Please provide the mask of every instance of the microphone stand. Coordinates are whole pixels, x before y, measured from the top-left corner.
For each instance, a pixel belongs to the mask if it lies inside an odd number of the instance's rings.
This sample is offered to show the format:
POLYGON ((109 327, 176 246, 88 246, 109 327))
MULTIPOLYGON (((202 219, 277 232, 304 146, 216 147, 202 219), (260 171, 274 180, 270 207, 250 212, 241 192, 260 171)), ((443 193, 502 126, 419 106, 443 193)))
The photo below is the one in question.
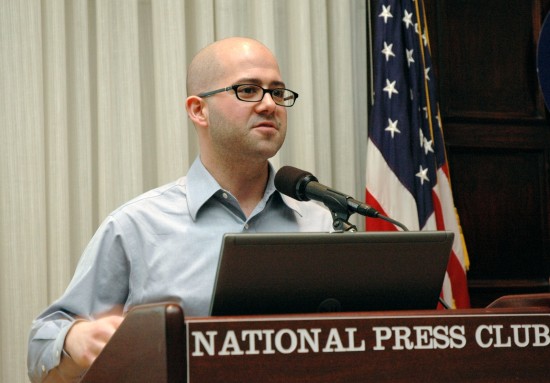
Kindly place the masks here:
POLYGON ((333 219, 333 227, 336 232, 357 232, 357 227, 349 222, 348 220, 351 214, 349 210, 346 196, 328 191, 330 195, 330 199, 325 199, 323 202, 331 212, 333 219))
POLYGON ((336 233, 337 232, 357 232, 357 227, 346 220, 349 218, 349 214, 345 214, 341 214, 331 210, 333 217, 333 227, 336 233))

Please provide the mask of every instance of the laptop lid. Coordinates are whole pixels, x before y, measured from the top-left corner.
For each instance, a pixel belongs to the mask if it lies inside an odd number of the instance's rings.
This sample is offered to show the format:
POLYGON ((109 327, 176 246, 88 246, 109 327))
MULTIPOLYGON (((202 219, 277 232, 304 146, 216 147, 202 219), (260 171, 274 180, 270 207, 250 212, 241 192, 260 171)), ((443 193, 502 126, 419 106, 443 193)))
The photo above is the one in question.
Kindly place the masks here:
POLYGON ((366 232, 344 233, 282 233, 226 234, 223 240, 210 311, 211 315, 246 315, 304 313, 335 311, 345 312, 418 309, 435 309, 437 305, 452 245, 454 233, 445 231, 425 232, 366 232))

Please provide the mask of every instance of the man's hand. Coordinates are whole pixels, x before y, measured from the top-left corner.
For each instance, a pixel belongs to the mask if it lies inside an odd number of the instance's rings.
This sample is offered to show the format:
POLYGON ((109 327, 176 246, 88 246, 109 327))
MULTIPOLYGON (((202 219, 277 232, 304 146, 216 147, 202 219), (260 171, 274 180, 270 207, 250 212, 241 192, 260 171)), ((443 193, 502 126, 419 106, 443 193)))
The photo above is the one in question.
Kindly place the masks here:
POLYGON ((78 366, 85 368, 89 368, 92 363, 103 349, 123 320, 123 316, 114 315, 91 321, 83 321, 75 323, 69 331, 65 339, 64 349, 78 366))

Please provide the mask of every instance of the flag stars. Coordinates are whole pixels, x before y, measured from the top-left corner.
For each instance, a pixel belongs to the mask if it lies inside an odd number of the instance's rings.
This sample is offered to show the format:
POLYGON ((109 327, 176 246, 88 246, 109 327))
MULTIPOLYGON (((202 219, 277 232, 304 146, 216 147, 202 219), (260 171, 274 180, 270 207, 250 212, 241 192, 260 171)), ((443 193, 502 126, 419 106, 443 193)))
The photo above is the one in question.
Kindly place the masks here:
POLYGON ((419 129, 420 147, 424 149, 425 155, 428 155, 429 152, 434 153, 433 144, 433 139, 428 141, 428 140, 424 135, 422 129, 419 129))
POLYGON ((431 69, 432 68, 429 67, 425 68, 425 76, 427 81, 430 81, 429 73, 431 69))
POLYGON ((414 50, 412 50, 406 49, 406 54, 408 67, 410 68, 410 65, 415 62, 414 57, 413 59, 414 50))
POLYGON ((384 18, 384 23, 387 24, 388 18, 393 18, 393 16, 391 13, 391 6, 387 6, 382 5, 383 11, 382 9, 382 13, 378 16, 384 18))
POLYGON ((414 25, 412 21, 412 19, 413 13, 409 13, 406 9, 405 11, 405 15, 402 20, 404 23, 407 30, 409 27, 414 25))
POLYGON ((427 175, 428 169, 429 168, 423 169, 422 165, 419 166, 419 171, 415 176, 419 178, 422 186, 424 183, 424 181, 428 182, 430 181, 427 175))
POLYGON ((388 119, 388 124, 389 124, 385 129, 385 131, 387 131, 391 133, 392 140, 394 137, 395 133, 401 133, 401 131, 397 128, 398 120, 394 121, 393 121, 390 119, 388 119))
POLYGON ((425 137, 422 145, 424 149, 425 153, 425 155, 428 155, 429 152, 434 153, 433 146, 433 140, 428 141, 425 137))
POLYGON ((385 55, 386 59, 386 63, 389 60, 390 56, 396 57, 395 56, 395 55, 392 49, 393 49, 393 44, 389 44, 389 46, 385 41, 384 44, 384 48, 381 52, 385 55))
POLYGON ((390 100, 392 96, 392 94, 397 94, 399 93, 395 88, 396 81, 390 82, 390 80, 388 79, 386 79, 386 85, 383 89, 383 91, 388 93, 388 96, 390 100))

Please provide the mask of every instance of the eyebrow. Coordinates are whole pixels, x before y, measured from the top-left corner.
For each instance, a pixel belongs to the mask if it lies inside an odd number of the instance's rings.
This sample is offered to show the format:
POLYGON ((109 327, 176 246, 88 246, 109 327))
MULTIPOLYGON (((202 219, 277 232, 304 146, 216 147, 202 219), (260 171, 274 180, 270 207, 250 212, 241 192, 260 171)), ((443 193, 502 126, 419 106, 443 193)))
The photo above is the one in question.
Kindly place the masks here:
MULTIPOLYGON (((249 84, 262 85, 262 81, 256 78, 242 78, 233 83, 235 84, 249 84)), ((268 85, 271 87, 275 86, 276 87, 280 87, 285 88, 286 86, 284 82, 282 81, 273 81, 268 85)))

